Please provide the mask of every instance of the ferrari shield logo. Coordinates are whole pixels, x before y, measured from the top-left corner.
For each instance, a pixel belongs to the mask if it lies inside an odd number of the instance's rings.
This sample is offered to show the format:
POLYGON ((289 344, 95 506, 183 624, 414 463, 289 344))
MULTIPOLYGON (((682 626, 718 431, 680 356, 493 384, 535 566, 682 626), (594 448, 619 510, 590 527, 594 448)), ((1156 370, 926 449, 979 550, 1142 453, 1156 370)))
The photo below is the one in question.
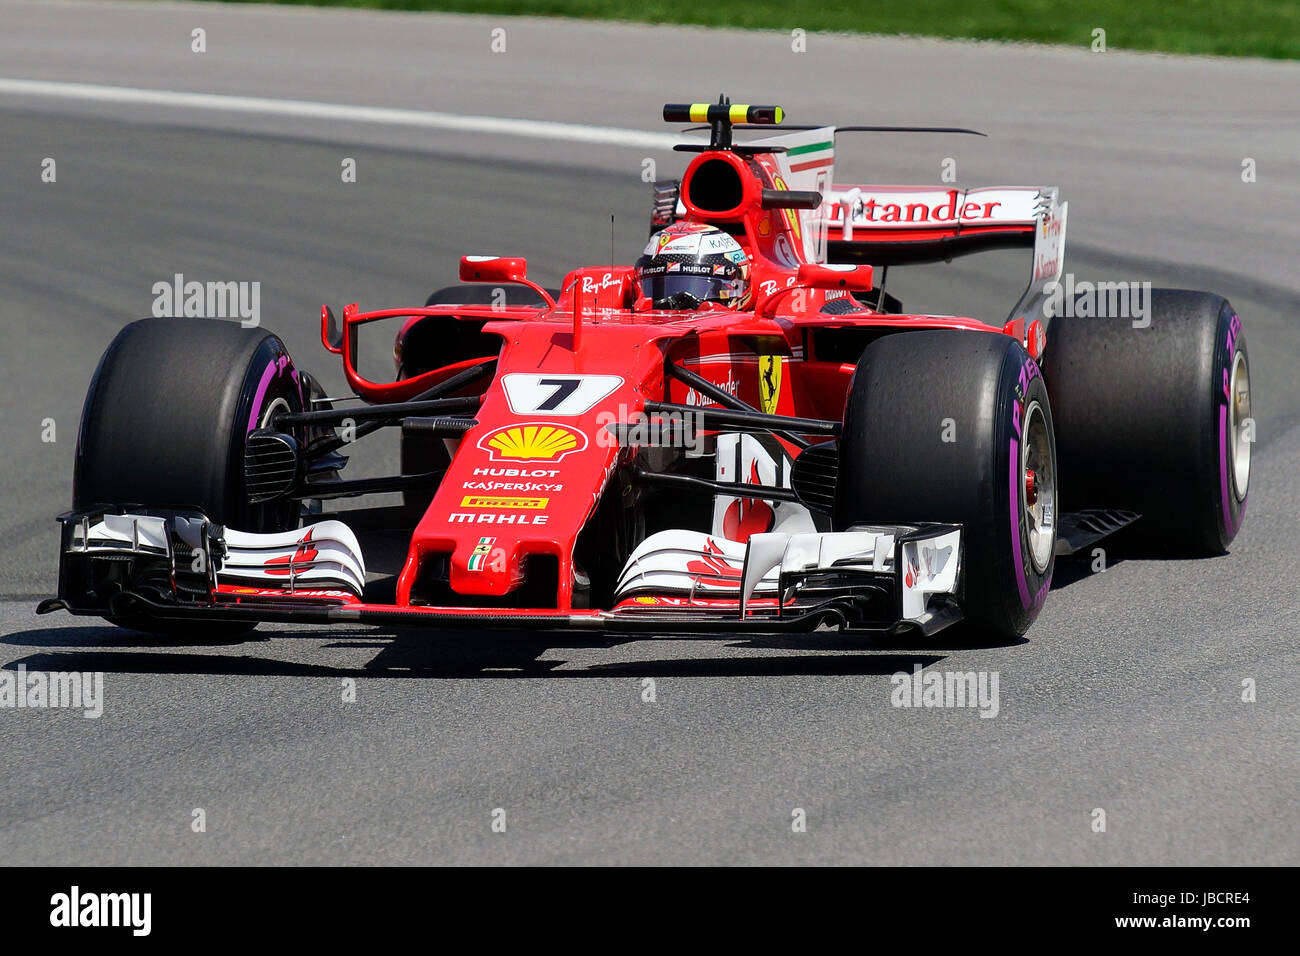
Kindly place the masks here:
POLYGON ((482 571, 486 560, 491 553, 492 547, 496 539, 495 537, 481 537, 471 553, 467 566, 468 571, 482 571))
POLYGON ((765 414, 775 414, 779 401, 781 386, 783 357, 774 355, 761 355, 759 359, 759 391, 762 410, 765 414))

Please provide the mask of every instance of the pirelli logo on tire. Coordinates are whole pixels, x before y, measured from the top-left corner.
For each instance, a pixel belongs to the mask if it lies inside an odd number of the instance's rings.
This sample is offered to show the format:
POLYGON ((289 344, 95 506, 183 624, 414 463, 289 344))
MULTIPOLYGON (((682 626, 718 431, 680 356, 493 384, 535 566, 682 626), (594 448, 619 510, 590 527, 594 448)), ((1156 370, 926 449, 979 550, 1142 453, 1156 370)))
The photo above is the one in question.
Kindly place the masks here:
POLYGON ((516 497, 494 496, 463 496, 461 507, 465 508, 484 509, 537 510, 545 510, 549 504, 549 497, 516 497))

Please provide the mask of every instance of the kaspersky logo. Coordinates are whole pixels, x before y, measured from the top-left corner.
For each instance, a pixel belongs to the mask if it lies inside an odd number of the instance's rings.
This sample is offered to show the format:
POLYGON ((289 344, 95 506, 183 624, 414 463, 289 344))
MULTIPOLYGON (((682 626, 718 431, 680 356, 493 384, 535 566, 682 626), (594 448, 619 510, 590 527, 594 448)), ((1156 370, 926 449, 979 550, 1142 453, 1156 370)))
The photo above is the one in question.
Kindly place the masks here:
POLYGON ((578 430, 543 422, 533 422, 499 428, 489 433, 479 440, 478 447, 488 452, 493 462, 558 462, 568 454, 584 450, 589 445, 586 435, 578 430))

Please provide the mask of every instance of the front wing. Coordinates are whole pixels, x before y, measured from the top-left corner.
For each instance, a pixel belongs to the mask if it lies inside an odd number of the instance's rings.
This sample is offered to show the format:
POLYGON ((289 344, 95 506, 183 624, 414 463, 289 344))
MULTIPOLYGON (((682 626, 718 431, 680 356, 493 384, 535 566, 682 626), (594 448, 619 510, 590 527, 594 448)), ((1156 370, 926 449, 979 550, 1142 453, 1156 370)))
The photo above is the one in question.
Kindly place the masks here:
POLYGON ((962 529, 957 525, 861 526, 844 532, 770 533, 753 535, 743 543, 693 531, 664 531, 650 537, 630 556, 618 583, 613 609, 502 608, 385 604, 366 601, 366 563, 356 536, 344 522, 331 518, 289 533, 255 534, 223 528, 195 510, 93 509, 59 516, 63 526, 58 597, 41 603, 38 613, 63 609, 75 614, 177 620, 434 627, 454 626, 690 634, 816 630, 823 627, 888 632, 916 630, 929 635, 960 619, 962 529))

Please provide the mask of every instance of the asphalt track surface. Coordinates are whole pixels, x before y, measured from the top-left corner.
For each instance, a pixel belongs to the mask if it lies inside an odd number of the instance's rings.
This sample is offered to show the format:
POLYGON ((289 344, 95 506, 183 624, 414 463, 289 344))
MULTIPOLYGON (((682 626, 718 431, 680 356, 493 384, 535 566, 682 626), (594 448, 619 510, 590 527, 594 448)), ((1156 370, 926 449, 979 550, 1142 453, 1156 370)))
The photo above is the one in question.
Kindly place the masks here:
MULTIPOLYGON (((0 709, 0 863, 463 863, 1298 864, 1297 516, 1300 512, 1300 339, 1295 255, 1300 246, 1300 64, 813 35, 798 55, 786 35, 535 20, 169 5, 0 4, 0 77, 559 122, 659 134, 662 102, 717 96, 784 104, 793 121, 971 124, 991 137, 844 137, 836 177, 855 182, 938 182, 941 160, 955 157, 961 184, 1057 183, 1071 203, 1068 267, 1081 279, 1136 279, 1227 294, 1243 316, 1251 350, 1258 439, 1247 523, 1228 557, 1166 563, 1114 555, 1105 574, 1068 562, 1028 639, 1006 646, 881 646, 829 637, 635 641, 544 647, 525 637, 260 627, 250 641, 209 647, 149 639, 61 614, 37 619, 32 606, 56 586, 56 513, 67 507, 80 402, 100 352, 123 323, 150 313, 153 283, 173 276, 262 282, 262 321, 338 394, 343 378, 315 340, 319 304, 408 305, 452 280, 460 253, 524 253, 541 279, 611 255, 629 261, 644 238, 648 196, 639 174, 648 156, 665 176, 679 159, 657 145, 573 144, 552 133, 487 132, 46 95, 0 90, 0 668, 104 672, 104 714, 0 709), (889 675, 913 667, 999 672, 1000 712, 894 709, 889 675), (207 29, 207 53, 190 52, 192 28, 207 29), (358 182, 341 183, 342 158, 357 159, 358 182), (56 158, 57 182, 40 182, 42 158, 56 158), (506 28, 507 52, 490 52, 493 28, 506 28), (191 832, 193 808, 206 810, 207 833, 191 832), (340 701, 344 678, 356 679, 357 702, 340 701), (794 808, 807 812, 807 833, 791 832, 794 808), (1092 832, 1093 809, 1106 809, 1107 832, 1092 832), (1256 160, 1257 182, 1241 181, 1244 158, 1256 160), (491 830, 493 809, 506 809, 506 833, 491 830), (1256 681, 1257 702, 1240 700, 1245 679, 1256 681), (54 419, 57 440, 42 442, 43 420, 54 419)), ((998 253, 897 278, 908 306, 998 318, 1018 293, 1028 262, 998 253)), ((359 470, 382 471, 395 457, 383 449, 359 470)), ((386 349, 378 337, 366 357, 379 368, 386 349)))

